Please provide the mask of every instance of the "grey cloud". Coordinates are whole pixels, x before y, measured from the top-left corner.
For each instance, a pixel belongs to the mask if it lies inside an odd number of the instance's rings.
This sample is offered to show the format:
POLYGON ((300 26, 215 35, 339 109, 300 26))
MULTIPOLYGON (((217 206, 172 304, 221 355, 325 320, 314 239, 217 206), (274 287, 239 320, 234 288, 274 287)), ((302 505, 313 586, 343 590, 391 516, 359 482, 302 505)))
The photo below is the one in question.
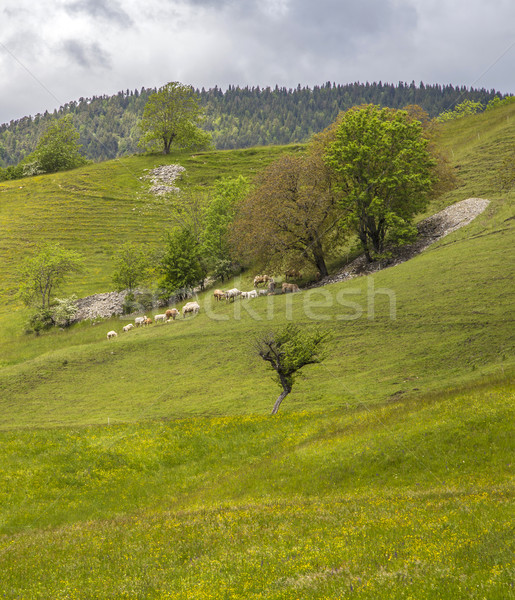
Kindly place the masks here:
POLYGON ((99 66, 106 68, 110 66, 110 58, 99 45, 98 43, 88 44, 83 43, 77 40, 67 40, 62 43, 62 48, 65 54, 75 63, 84 68, 89 68, 99 66))
POLYGON ((133 24, 132 18, 123 9, 116 0, 77 0, 66 5, 65 8, 68 13, 76 13, 74 14, 84 13, 94 18, 103 19, 112 23, 115 23, 121 26, 129 26, 133 24))

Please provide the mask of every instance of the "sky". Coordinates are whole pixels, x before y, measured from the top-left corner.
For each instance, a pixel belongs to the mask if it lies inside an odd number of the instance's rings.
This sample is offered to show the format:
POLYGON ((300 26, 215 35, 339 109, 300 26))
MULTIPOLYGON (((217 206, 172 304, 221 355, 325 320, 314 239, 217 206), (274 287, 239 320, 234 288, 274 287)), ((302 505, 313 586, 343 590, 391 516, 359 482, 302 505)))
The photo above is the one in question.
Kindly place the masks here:
POLYGON ((158 87, 172 81, 207 89, 216 86, 226 90, 228 85, 295 88, 298 84, 309 87, 326 83, 379 82, 437 83, 498 90, 503 93, 515 93, 515 0, 53 0, 3 0, 0 4, 0 123, 58 108, 69 101, 127 90, 158 87))

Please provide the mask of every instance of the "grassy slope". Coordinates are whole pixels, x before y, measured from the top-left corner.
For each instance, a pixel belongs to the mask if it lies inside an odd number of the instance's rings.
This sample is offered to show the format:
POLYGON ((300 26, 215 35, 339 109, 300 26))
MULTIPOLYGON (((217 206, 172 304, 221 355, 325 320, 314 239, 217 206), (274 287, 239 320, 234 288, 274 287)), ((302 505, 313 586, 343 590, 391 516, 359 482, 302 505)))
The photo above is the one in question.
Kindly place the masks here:
MULTIPOLYGON (((2 421, 0 440, 1 489, 0 588, 6 598, 357 598, 508 598, 513 591, 510 580, 511 465, 513 460, 513 386, 508 383, 513 368, 512 297, 513 265, 506 259, 513 244, 512 196, 500 197, 491 182, 491 175, 513 137, 513 108, 448 125, 444 140, 461 165, 462 187, 448 196, 446 203, 475 195, 493 199, 490 208, 472 224, 446 238, 414 260, 374 276, 374 289, 388 288, 395 298, 396 320, 391 319, 388 296, 377 294, 374 319, 368 319, 366 291, 372 279, 364 278, 295 296, 257 299, 238 316, 238 306, 212 306, 218 321, 203 314, 192 320, 139 331, 108 344, 104 332, 123 323, 115 320, 95 327, 85 325, 33 339, 10 335, 0 376, 2 421), (290 318, 308 323, 315 317, 335 330, 332 355, 324 366, 309 368, 275 420, 266 416, 277 390, 248 348, 253 334, 290 318), (356 308, 341 303, 357 302, 363 314, 354 320, 356 308)), ((98 281, 85 284, 88 293, 109 276, 100 268, 98 281)))

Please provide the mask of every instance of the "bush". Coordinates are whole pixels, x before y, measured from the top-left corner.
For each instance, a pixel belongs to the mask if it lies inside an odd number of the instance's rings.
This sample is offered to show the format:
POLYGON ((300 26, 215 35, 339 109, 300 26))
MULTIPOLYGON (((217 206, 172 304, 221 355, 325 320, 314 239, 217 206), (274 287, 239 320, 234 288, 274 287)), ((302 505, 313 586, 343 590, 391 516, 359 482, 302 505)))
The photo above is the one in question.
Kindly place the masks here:
POLYGON ((55 324, 53 313, 52 309, 47 308, 39 310, 31 315, 26 324, 25 333, 29 334, 33 333, 37 336, 43 331, 47 330, 54 326, 55 324))
POLYGON ((70 326, 77 311, 77 307, 76 303, 77 299, 77 295, 73 295, 68 298, 61 299, 55 298, 56 304, 51 309, 55 325, 61 327, 66 327, 70 326))
POLYGON ((125 297, 122 306, 122 312, 124 315, 131 314, 138 311, 139 305, 135 298, 134 293, 130 292, 125 297))

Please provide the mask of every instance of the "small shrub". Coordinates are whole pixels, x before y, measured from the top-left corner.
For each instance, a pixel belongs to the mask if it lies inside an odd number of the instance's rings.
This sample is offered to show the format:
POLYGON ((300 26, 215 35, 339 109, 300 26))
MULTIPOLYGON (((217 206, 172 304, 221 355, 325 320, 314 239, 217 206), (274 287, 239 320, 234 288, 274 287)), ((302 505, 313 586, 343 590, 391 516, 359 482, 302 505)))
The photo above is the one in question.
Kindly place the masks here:
POLYGON ((47 308, 39 310, 31 315, 28 320, 26 324, 25 333, 30 334, 34 333, 37 337, 42 331, 48 330, 55 325, 55 323, 52 309, 47 308))
POLYGON ((139 303, 136 301, 134 293, 130 292, 125 297, 122 306, 122 312, 124 315, 131 314, 138 311, 139 307, 139 303))

